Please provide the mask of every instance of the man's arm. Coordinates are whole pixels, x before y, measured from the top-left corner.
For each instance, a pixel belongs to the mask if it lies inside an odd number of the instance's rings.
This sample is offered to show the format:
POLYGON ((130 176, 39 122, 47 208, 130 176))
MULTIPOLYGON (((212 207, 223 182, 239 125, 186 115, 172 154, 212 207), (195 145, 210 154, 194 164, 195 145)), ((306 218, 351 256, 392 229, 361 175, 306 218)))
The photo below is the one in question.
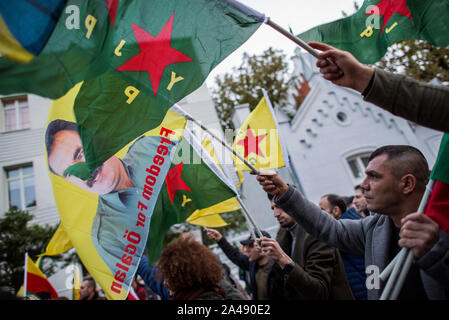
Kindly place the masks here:
POLYGON ((209 228, 205 229, 207 235, 211 240, 216 241, 218 245, 229 259, 235 264, 244 270, 249 271, 250 267, 249 258, 229 243, 223 235, 219 231, 209 228))
POLYGON ((222 237, 217 243, 222 250, 229 259, 235 264, 244 270, 249 271, 250 267, 249 258, 229 243, 225 237, 222 237))
MULTIPOLYGON (((328 299, 330 292, 332 278, 335 258, 335 249, 334 249, 315 239, 307 244, 307 253, 306 264, 304 268, 293 261, 282 249, 277 240, 268 238, 262 238, 258 240, 263 253, 279 265, 281 272, 281 276, 283 276, 285 285, 288 285, 289 289, 295 291, 298 298, 301 297, 305 299, 328 299)), ((272 270, 279 270, 275 268, 272 270)))
POLYGON ((420 82, 402 75, 395 74, 376 68, 372 85, 363 100, 372 103, 396 115, 424 126, 445 132, 449 132, 449 88, 442 86, 438 86, 420 82))
POLYGON ((288 185, 277 174, 269 176, 257 176, 257 179, 267 193, 274 195, 275 203, 294 219, 298 223, 311 235, 325 242, 346 252, 360 255, 364 255, 365 248, 364 223, 368 223, 372 218, 369 217, 361 220, 337 220, 303 197, 299 191, 288 185))
POLYGON ((449 235, 443 231, 439 229, 438 224, 429 217, 423 214, 417 213, 413 213, 408 215, 401 220, 402 226, 401 226, 399 246, 412 249, 418 265, 430 276, 438 281, 443 283, 446 287, 449 287, 449 235))
POLYGON ((378 69, 371 68, 360 63, 351 53, 337 49, 324 43, 310 42, 310 46, 321 51, 320 56, 324 59, 319 59, 316 64, 324 78, 337 85, 353 89, 361 93, 366 101, 374 104, 396 115, 424 126, 449 133, 449 110, 448 106, 449 94, 449 88, 442 86, 431 85, 427 83, 423 83, 402 75, 395 74, 378 69), (336 66, 330 65, 326 59, 332 60, 336 66))
POLYGON ((168 290, 164 285, 162 281, 158 281, 154 279, 154 275, 156 271, 156 268, 152 268, 150 265, 147 257, 143 255, 141 258, 137 271, 137 273, 150 288, 154 292, 160 296, 164 300, 171 300, 168 290))

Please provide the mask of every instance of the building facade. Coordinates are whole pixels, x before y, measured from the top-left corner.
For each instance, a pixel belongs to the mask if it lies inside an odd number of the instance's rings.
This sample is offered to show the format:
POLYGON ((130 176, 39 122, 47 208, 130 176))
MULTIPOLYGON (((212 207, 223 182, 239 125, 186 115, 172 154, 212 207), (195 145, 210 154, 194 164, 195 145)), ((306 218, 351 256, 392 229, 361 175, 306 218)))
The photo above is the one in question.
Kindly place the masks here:
POLYGON ((316 59, 309 54, 297 49, 294 59, 294 76, 301 80, 298 86, 290 91, 287 112, 277 111, 279 126, 290 156, 290 172, 293 173, 292 180, 298 181, 302 192, 310 200, 317 203, 323 194, 334 193, 343 196, 353 195, 354 187, 362 182, 370 153, 379 147, 393 144, 414 146, 423 153, 432 169, 438 153, 442 132, 424 127, 396 116, 370 103, 364 101, 359 93, 353 90, 336 86, 322 77, 315 65, 316 59))
POLYGON ((51 184, 48 175, 44 147, 44 134, 48 108, 52 101, 35 95, 12 95, 0 98, 0 187, 0 214, 3 214, 13 207, 30 212, 34 215, 33 223, 55 225, 60 221, 55 204, 51 184))

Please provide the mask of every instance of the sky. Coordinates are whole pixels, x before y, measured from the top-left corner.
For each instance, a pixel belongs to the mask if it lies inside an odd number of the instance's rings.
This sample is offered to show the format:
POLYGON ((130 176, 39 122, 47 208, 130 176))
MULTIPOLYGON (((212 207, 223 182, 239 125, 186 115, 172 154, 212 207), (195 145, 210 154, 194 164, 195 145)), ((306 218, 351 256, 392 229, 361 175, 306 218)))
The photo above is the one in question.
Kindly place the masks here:
MULTIPOLYGON (((294 34, 298 34, 315 26, 342 18, 342 10, 351 15, 354 11, 354 0, 239 0, 239 1, 256 10, 268 16, 271 20, 287 30, 292 29, 294 34)), ((260 54, 271 46, 277 49, 282 49, 289 59, 292 56, 297 45, 287 38, 267 25, 262 24, 260 28, 251 36, 249 40, 224 60, 211 72, 205 82, 209 88, 213 86, 215 77, 231 71, 233 66, 239 66, 244 52, 251 54, 260 54)), ((355 0, 360 5, 364 2, 361 0, 355 0)))

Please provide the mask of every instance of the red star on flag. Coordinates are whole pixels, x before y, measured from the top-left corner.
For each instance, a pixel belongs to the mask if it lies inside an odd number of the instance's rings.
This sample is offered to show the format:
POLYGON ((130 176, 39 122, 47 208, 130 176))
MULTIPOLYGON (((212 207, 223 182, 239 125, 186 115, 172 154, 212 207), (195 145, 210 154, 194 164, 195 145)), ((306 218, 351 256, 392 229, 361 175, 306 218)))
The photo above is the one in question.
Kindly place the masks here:
POLYGON ((247 134, 245 138, 237 142, 237 145, 243 145, 245 150, 244 153, 244 158, 248 158, 247 157, 250 153, 254 153, 263 157, 265 157, 264 156, 259 147, 259 144, 263 138, 265 138, 266 134, 258 136, 254 136, 251 129, 249 125, 248 124, 247 133, 247 134))
POLYGON ((181 163, 177 165, 171 169, 169 171, 167 174, 165 182, 166 182, 168 194, 172 204, 173 204, 175 194, 177 190, 185 190, 191 192, 190 188, 187 185, 181 178, 183 164, 181 161, 181 163))
POLYGON ((164 71, 167 66, 179 62, 193 61, 194 60, 170 46, 173 25, 174 13, 173 14, 160 32, 156 37, 153 36, 138 26, 132 23, 133 30, 141 52, 119 67, 116 71, 147 71, 149 74, 155 98, 164 71))
POLYGON ((383 16, 383 24, 380 35, 381 35, 386 25, 393 15, 396 13, 400 14, 413 20, 410 12, 408 8, 405 0, 383 0, 376 4, 379 11, 377 12, 371 9, 370 11, 365 12, 365 15, 369 15, 376 14, 383 16))

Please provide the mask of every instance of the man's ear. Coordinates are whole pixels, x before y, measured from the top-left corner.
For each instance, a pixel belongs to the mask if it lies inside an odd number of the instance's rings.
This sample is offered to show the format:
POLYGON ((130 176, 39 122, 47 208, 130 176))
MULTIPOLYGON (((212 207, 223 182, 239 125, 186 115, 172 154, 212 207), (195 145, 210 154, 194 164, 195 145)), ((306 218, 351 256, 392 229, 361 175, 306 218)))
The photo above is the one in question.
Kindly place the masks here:
POLYGON ((334 206, 334 208, 332 210, 332 215, 337 219, 339 219, 341 217, 342 213, 339 207, 338 206, 334 206))
POLYGON ((407 195, 411 193, 415 190, 416 186, 416 178, 414 175, 410 174, 405 174, 401 179, 400 184, 401 190, 404 195, 407 195))

